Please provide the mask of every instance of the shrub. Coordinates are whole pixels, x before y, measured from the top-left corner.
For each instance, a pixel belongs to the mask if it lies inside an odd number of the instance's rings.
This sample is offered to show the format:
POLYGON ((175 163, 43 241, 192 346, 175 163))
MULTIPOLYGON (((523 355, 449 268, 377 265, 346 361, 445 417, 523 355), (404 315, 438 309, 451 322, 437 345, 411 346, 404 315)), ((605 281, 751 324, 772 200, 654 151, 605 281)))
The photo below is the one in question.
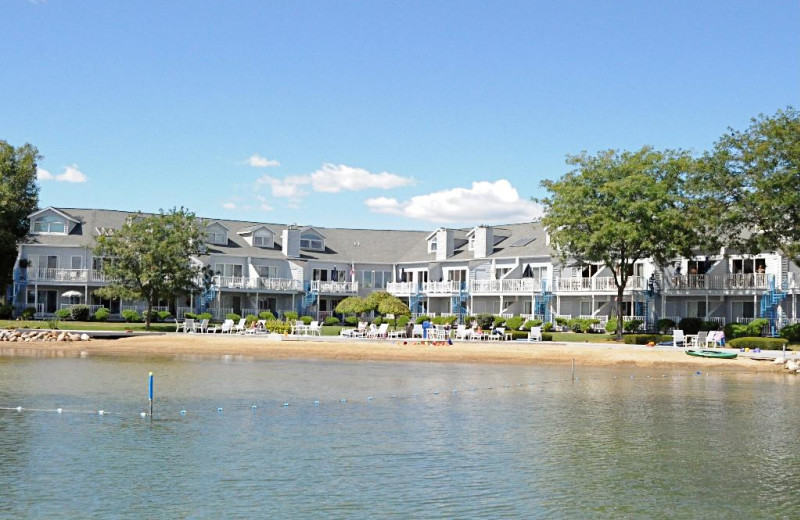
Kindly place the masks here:
POLYGON ((276 319, 273 313, 269 311, 263 311, 258 314, 259 318, 268 321, 272 321, 276 319))
POLYGON ((556 324, 563 327, 568 326, 569 326, 569 320, 566 318, 561 317, 557 317, 556 320, 556 324))
POLYGON ((345 324, 349 326, 353 327, 357 326, 359 319, 358 317, 354 316, 349 316, 344 319, 345 324))
POLYGON ((678 329, 683 331, 686 334, 697 334, 700 329, 701 331, 702 321, 700 318, 692 317, 688 317, 686 318, 682 318, 678 324, 678 329))
POLYGON ((495 316, 494 319, 493 323, 493 327, 499 327, 503 325, 506 321, 506 318, 505 318, 501 316, 495 316))
POLYGON ((213 319, 213 315, 208 312, 204 312, 206 313, 202 313, 195 315, 195 319, 199 320, 201 321, 206 319, 211 320, 213 319))
POLYGON ((541 326, 542 324, 542 320, 536 319, 532 320, 529 320, 524 323, 523 328, 527 330, 529 330, 534 327, 541 326))
POLYGON ((800 342, 800 323, 796 323, 782 328, 780 331, 780 336, 785 339, 791 342, 800 342))
MULTIPOLYGON (((512 331, 512 338, 515 340, 519 339, 523 339, 527 340, 528 336, 528 332, 517 330, 512 331)), ((553 341, 553 335, 549 333, 542 333, 542 341, 553 341)))
POLYGON ((5 304, 7 305, 1 305, 0 308, 0 319, 11 319, 12 317, 13 312, 13 308, 11 305, 5 304))
POLYGON ((430 321, 430 317, 426 315, 421 315, 417 317, 415 321, 416 324, 421 324, 425 321, 430 321))
POLYGON ((656 334, 628 334, 623 337, 623 342, 626 344, 645 345, 651 342, 655 344, 672 340, 672 336, 656 334))
POLYGON ((514 316, 506 320, 505 325, 507 330, 519 330, 524 323, 524 319, 520 316, 514 316))
POLYGON ((47 320, 48 328, 54 330, 58 329, 59 319, 58 317, 54 316, 52 317, 51 317, 47 320))
POLYGON ((298 319, 299 315, 296 311, 287 311, 283 313, 284 319, 288 321, 294 321, 298 319))
POLYGON ((252 314, 249 314, 245 317, 246 323, 248 326, 252 324, 254 322, 258 321, 258 317, 257 316, 252 314))
POLYGON ((432 319, 432 323, 436 325, 445 325, 446 321, 445 317, 441 316, 437 316, 432 319))
POLYGON ((787 340, 783 338, 772 338, 750 337, 739 337, 728 342, 728 345, 733 348, 749 348, 753 349, 758 348, 765 350, 781 350, 787 342, 787 340))
POLYGON ((324 325, 327 326, 333 326, 338 325, 340 324, 340 320, 334 316, 328 316, 324 321, 324 325))
POLYGON ((26 307, 21 313, 20 315, 21 319, 25 320, 29 320, 33 319, 34 315, 35 315, 36 311, 35 307, 26 307))
POLYGON ((719 329, 719 325, 717 322, 711 321, 702 321, 700 330, 709 331, 715 331, 719 329))
POLYGON ((570 320, 569 320, 568 324, 571 330, 575 332, 590 332, 592 328, 592 325, 596 324, 600 322, 600 320, 595 318, 590 318, 586 319, 580 318, 575 318, 570 320))
POLYGON ((760 318, 754 320, 748 324, 734 323, 725 324, 724 331, 726 339, 733 339, 743 337, 760 337, 763 328, 768 324, 768 320, 764 318, 760 318))
POLYGON ((303 322, 304 325, 310 325, 311 322, 314 321, 312 317, 305 315, 307 316, 303 316, 299 319, 303 322))
POLYGON ((673 329, 677 326, 674 320, 667 318, 662 318, 657 321, 657 328, 660 333, 664 334, 668 330, 673 329))
POLYGON ((227 314, 226 315, 226 319, 230 319, 237 323, 241 318, 242 317, 238 314, 234 313, 229 313, 227 314))
POLYGON ((184 318, 187 319, 197 319, 198 315, 195 313, 190 312, 186 312, 184 315, 184 318))
POLYGON ((281 334, 288 334, 291 330, 291 324, 287 322, 282 321, 275 319, 277 320, 266 321, 266 328, 269 332, 281 334))
POLYGON ((72 315, 72 310, 70 309, 58 309, 54 314, 54 316, 60 320, 64 320, 71 317, 72 315))
POLYGON ((96 310, 94 315, 94 319, 97 321, 104 322, 109 318, 110 313, 109 309, 102 307, 96 310))
POLYGON ((617 331, 618 325, 617 318, 612 316, 606 323, 604 327, 606 332, 610 334, 615 334, 617 331))
POLYGON ((552 322, 548 322, 543 325, 543 332, 549 332, 552 330, 554 326, 552 322))
POLYGON ((643 320, 633 319, 631 320, 627 320, 623 322, 623 327, 625 331, 630 333, 634 332, 639 329, 639 327, 643 324, 643 320))
MULTIPOLYGON (((154 310, 150 310, 149 315, 150 321, 151 323, 159 321, 159 312, 154 310)), ((142 312, 142 319, 145 319, 148 315, 147 311, 142 312)))
POLYGON ((479 327, 484 330, 491 330, 493 327, 495 318, 494 314, 482 313, 476 316, 475 318, 479 327))
POLYGON ((172 317, 172 315, 170 311, 157 311, 157 313, 159 321, 164 321, 172 317))
POLYGON ((135 322, 139 322, 141 318, 139 314, 136 310, 131 309, 127 309, 122 311, 121 315, 126 322, 131 323, 135 322))
POLYGON ((410 317, 406 315, 400 315, 396 320, 396 327, 401 328, 405 328, 405 327, 408 323, 410 321, 410 317))

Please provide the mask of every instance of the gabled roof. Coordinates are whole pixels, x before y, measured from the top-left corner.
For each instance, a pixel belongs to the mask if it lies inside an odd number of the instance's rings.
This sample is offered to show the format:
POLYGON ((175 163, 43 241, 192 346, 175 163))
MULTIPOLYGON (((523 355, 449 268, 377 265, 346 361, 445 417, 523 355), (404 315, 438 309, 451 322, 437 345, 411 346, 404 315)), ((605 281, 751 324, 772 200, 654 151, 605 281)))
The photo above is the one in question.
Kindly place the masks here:
POLYGON ((324 234, 323 234, 313 226, 309 226, 302 228, 300 231, 301 235, 306 232, 311 231, 313 232, 322 238, 326 238, 324 234))
POLYGON ((237 231, 237 235, 245 235, 253 233, 259 229, 263 229, 269 232, 273 235, 277 234, 264 224, 256 224, 258 225, 249 226, 241 229, 237 231))
POLYGON ((224 228, 229 231, 230 231, 230 228, 218 220, 214 220, 206 224, 206 228, 210 227, 216 224, 224 228))
POLYGON ((51 211, 56 213, 70 221, 76 223, 80 223, 80 221, 67 213, 52 206, 47 206, 49 207, 44 208, 33 213, 28 216, 29 220, 33 220, 36 216, 47 211, 51 211))
POLYGON ((426 241, 429 240, 436 235, 439 231, 445 230, 447 229, 443 227, 439 227, 431 233, 426 237, 426 241))

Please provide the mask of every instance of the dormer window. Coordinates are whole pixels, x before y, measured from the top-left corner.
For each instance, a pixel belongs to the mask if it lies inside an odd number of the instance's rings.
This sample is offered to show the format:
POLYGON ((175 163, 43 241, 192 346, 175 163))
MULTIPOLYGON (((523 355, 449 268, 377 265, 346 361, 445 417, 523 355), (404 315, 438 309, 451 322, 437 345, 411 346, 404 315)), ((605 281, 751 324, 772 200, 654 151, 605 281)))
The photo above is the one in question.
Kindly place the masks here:
POLYGON ((300 249, 320 250, 324 250, 324 243, 322 239, 318 236, 313 234, 303 234, 300 238, 300 249))
POLYGON ((66 234, 66 220, 56 215, 46 215, 34 220, 33 225, 33 232, 36 233, 59 234, 66 234))
POLYGON ((434 238, 431 238, 428 242, 428 252, 431 253, 435 253, 437 250, 437 240, 434 236, 434 238))
POLYGON ((272 247, 273 245, 272 237, 266 233, 262 234, 257 233, 253 237, 253 246, 258 247, 272 247))
POLYGON ((223 232, 210 231, 206 233, 207 241, 208 243, 219 244, 227 244, 227 234, 223 232))

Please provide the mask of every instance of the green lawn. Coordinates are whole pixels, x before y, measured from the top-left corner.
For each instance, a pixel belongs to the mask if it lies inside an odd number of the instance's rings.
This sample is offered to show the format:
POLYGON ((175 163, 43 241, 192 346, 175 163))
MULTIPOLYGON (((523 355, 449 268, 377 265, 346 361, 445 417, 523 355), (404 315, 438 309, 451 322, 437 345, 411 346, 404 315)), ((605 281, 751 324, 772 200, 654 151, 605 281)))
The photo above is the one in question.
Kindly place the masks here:
MULTIPOLYGON (((89 322, 69 321, 65 320, 58 322, 57 328, 61 330, 95 330, 118 331, 132 330, 135 331, 145 331, 145 323, 105 322, 89 322)), ((38 321, 30 320, 26 321, 6 320, 0 320, 0 328, 4 329, 13 328, 46 329, 50 328, 48 321, 38 321)), ((150 329, 151 332, 175 332, 176 327, 174 323, 152 323, 150 329)))

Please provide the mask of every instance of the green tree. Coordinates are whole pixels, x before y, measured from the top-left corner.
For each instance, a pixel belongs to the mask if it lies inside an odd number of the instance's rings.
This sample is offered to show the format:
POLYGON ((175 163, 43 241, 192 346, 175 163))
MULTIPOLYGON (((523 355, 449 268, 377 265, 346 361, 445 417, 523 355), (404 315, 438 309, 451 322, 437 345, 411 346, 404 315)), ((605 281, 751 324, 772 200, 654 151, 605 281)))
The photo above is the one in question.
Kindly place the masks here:
POLYGON ((612 273, 617 292, 617 337, 621 338, 623 327, 623 295, 636 262, 650 257, 658 265, 664 265, 678 254, 689 256, 698 239, 694 231, 697 215, 684 191, 685 178, 695 163, 687 153, 679 151, 657 151, 648 146, 634 152, 609 150, 593 155, 584 153, 566 158, 574 169, 557 181, 545 180, 541 185, 549 191, 549 197, 540 200, 546 211, 542 221, 550 234, 551 242, 563 260, 570 258, 582 262, 601 263, 612 273))
POLYGON ((149 330, 151 312, 154 303, 163 298, 171 298, 180 293, 196 290, 200 273, 200 266, 194 263, 191 257, 200 253, 203 246, 204 235, 201 222, 188 210, 174 208, 166 213, 162 209, 159 214, 147 216, 138 213, 127 221, 125 225, 112 236, 99 236, 94 252, 95 256, 109 258, 108 262, 103 263, 103 273, 114 282, 96 291, 103 296, 110 298, 117 297, 130 300, 143 300, 147 301, 146 326, 149 330))
POLYGON ((366 303, 365 299, 357 296, 351 296, 344 299, 336 305, 335 312, 342 314, 355 314, 357 315, 372 310, 366 303))
POLYGON ((410 315, 410 311, 407 305, 398 298, 385 291, 376 291, 369 294, 365 300, 369 310, 373 310, 382 315, 390 314, 401 315, 410 315))
POLYGON ((12 279, 12 272, 17 254, 17 242, 29 233, 29 223, 27 217, 37 209, 39 188, 36 183, 37 161, 42 159, 36 147, 28 144, 15 148, 4 140, 0 140, 0 284, 1 294, 12 279))
POLYGON ((693 176, 691 186, 706 211, 712 234, 718 237, 722 245, 748 253, 778 250, 800 264, 800 112, 789 107, 769 117, 762 114, 752 119, 750 127, 743 131, 731 129, 716 142, 712 151, 705 154, 701 162, 702 168, 693 176))

